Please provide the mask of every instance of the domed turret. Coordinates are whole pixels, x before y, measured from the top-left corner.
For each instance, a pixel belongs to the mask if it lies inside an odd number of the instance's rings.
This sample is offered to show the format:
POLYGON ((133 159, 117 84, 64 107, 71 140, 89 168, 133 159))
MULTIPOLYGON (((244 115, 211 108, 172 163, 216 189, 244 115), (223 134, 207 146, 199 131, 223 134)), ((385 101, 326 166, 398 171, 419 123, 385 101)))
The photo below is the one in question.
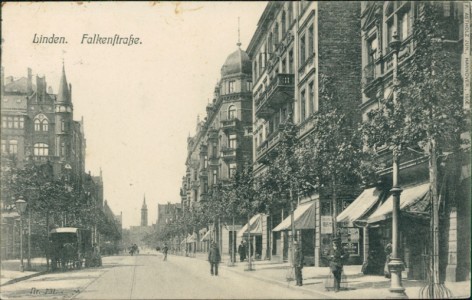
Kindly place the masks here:
POLYGON ((242 73, 247 74, 251 74, 252 70, 250 58, 246 52, 240 49, 238 49, 229 55, 221 69, 221 76, 224 77, 238 74, 242 73))

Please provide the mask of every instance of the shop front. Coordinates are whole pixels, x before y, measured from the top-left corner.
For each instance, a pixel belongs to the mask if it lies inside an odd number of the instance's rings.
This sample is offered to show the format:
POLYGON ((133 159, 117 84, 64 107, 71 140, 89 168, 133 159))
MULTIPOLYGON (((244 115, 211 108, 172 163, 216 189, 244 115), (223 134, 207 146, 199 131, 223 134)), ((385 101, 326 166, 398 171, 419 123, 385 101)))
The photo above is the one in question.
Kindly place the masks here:
POLYGON ((256 214, 250 219, 248 223, 243 226, 238 232, 237 236, 237 240, 244 240, 247 246, 247 250, 251 255, 254 259, 259 260, 262 258, 263 248, 263 224, 267 218, 265 214, 256 214))

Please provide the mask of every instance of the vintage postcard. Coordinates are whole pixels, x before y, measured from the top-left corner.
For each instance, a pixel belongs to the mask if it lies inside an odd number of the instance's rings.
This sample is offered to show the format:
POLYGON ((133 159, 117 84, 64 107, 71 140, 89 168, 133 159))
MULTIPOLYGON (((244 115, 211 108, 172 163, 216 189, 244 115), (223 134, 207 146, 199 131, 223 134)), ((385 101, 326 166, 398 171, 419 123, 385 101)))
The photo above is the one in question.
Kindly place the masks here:
POLYGON ((470 298, 471 173, 470 168, 470 25, 471 3, 467 1, 182 1, 1 2, 1 172, 0 299, 295 299, 470 298))

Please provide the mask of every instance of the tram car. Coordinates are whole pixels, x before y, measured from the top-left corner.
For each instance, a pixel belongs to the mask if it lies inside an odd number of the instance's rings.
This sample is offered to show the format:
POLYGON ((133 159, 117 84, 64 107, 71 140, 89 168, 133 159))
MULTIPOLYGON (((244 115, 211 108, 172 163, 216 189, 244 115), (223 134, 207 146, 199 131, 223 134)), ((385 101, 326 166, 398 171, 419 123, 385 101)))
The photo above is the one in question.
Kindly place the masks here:
POLYGON ((49 237, 51 254, 52 270, 59 270, 78 269, 82 267, 90 265, 94 254, 94 248, 92 242, 92 238, 91 231, 89 230, 72 227, 64 227, 51 230, 49 237))

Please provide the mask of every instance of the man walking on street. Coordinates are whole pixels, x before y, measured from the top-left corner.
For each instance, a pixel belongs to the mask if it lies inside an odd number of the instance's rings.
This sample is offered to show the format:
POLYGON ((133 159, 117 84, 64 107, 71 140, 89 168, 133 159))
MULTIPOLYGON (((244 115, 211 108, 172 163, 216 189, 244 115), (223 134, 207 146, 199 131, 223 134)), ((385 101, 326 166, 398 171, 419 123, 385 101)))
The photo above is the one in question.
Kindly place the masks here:
POLYGON ((340 290, 341 277, 342 275, 344 261, 349 256, 344 251, 341 245, 341 242, 339 238, 335 238, 332 243, 333 247, 330 251, 330 269, 333 275, 334 279, 334 291, 337 292, 340 290))
POLYGON ((211 275, 214 276, 212 275, 218 276, 218 264, 220 263, 221 259, 219 248, 215 242, 213 242, 209 251, 208 257, 211 267, 210 272, 211 270, 211 275))
POLYGON ((296 282, 297 286, 302 286, 303 284, 303 278, 302 271, 304 263, 304 257, 300 246, 298 241, 294 241, 294 263, 296 282))
POLYGON ((238 252, 240 257, 240 261, 243 262, 246 258, 246 250, 247 252, 246 247, 243 239, 241 242, 241 243, 238 248, 238 252))
POLYGON ((168 260, 167 259, 167 257, 168 249, 167 244, 165 244, 162 250, 164 254, 163 262, 164 261, 168 260))

